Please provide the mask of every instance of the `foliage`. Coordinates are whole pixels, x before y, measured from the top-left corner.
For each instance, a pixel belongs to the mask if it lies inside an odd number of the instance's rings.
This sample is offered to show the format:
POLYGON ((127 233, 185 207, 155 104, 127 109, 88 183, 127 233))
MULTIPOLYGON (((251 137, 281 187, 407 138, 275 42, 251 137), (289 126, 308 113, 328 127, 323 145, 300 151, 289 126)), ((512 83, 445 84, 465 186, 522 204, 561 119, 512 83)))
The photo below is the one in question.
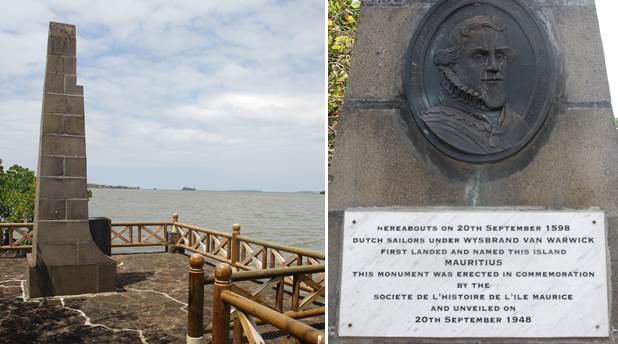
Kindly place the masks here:
MULTIPOLYGON (((0 222, 33 222, 34 218, 34 209, 36 186, 36 177, 33 171, 15 164, 5 171, 2 162, 0 158, 0 222)), ((87 189, 87 196, 90 200, 92 196, 92 191, 87 189)))
POLYGON ((332 155, 334 140, 336 135, 335 126, 341 113, 342 104, 350 66, 350 57, 354 41, 354 37, 356 29, 356 21, 360 6, 360 0, 328 0, 328 91, 329 95, 328 100, 328 142, 329 164, 332 155))
POLYGON ((618 130, 618 118, 616 118, 615 121, 615 125, 618 130))
POLYGON ((0 160, 0 222, 32 222, 34 215, 34 206, 36 183, 36 178, 33 171, 15 164, 5 171, 2 165, 2 160, 0 160))

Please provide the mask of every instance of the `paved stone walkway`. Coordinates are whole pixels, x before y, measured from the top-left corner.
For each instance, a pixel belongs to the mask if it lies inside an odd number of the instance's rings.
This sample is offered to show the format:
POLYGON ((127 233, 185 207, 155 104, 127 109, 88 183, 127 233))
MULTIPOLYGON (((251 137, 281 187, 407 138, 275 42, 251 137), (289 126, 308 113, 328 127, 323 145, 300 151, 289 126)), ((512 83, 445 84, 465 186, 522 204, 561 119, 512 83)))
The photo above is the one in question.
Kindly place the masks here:
MULTIPOLYGON (((185 343, 187 316, 187 291, 188 257, 180 254, 159 253, 141 254, 115 255, 114 259, 118 260, 117 291, 105 294, 57 297, 24 301, 24 289, 26 262, 24 258, 0 258, 0 343, 94 343, 98 344, 113 343, 185 343)), ((212 300, 211 287, 205 286, 205 323, 209 324, 212 300)), ((323 327, 323 318, 317 321, 317 328, 323 327)), ((282 335, 276 333, 265 336, 265 339, 282 335)), ((206 264, 205 269, 213 269, 206 264)), ((279 342, 270 338, 269 342, 279 342)))

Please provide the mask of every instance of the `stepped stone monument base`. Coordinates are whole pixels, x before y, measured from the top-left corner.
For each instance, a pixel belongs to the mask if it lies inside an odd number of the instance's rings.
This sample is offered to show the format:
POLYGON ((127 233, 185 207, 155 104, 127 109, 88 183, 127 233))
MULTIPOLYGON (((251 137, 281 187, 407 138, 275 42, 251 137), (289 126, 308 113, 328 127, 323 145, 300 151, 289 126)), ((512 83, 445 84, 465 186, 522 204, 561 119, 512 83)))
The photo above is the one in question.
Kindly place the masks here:
POLYGON ((42 113, 35 207, 33 250, 28 256, 27 286, 26 290, 29 298, 48 296, 106 292, 115 290, 116 262, 101 252, 92 239, 88 219, 88 209, 83 87, 76 84, 76 39, 75 26, 51 22, 49 31, 42 113))

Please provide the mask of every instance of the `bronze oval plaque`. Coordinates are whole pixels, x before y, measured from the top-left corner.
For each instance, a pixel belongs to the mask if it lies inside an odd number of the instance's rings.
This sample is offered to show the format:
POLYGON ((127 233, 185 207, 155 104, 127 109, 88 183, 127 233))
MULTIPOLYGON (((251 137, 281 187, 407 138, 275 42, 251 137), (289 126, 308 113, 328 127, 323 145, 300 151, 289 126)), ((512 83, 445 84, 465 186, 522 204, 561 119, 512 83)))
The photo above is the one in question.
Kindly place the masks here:
POLYGON ((556 81, 555 57, 546 30, 528 7, 518 0, 445 0, 434 5, 425 16, 412 39, 407 53, 404 77, 404 84, 409 107, 414 120, 425 136, 439 151, 455 159, 472 163, 494 162, 513 155, 521 149, 533 138, 545 121, 553 103, 556 81))

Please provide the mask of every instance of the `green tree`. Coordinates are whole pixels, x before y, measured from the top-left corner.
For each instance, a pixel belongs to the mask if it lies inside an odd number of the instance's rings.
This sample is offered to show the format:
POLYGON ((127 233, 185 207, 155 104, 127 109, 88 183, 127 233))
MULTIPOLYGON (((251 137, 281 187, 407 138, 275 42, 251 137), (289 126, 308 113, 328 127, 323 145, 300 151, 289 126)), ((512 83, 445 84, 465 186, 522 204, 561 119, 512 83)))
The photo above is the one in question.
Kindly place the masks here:
POLYGON ((36 185, 36 178, 33 171, 15 164, 6 170, 2 165, 2 160, 0 160, 0 222, 32 222, 34 217, 34 205, 36 185))
POLYGON ((331 160, 336 132, 335 127, 341 113, 341 109, 348 77, 348 70, 350 67, 350 58, 353 45, 356 28, 356 20, 359 10, 361 4, 359 0, 329 0, 328 3, 328 145, 329 165, 331 160))

